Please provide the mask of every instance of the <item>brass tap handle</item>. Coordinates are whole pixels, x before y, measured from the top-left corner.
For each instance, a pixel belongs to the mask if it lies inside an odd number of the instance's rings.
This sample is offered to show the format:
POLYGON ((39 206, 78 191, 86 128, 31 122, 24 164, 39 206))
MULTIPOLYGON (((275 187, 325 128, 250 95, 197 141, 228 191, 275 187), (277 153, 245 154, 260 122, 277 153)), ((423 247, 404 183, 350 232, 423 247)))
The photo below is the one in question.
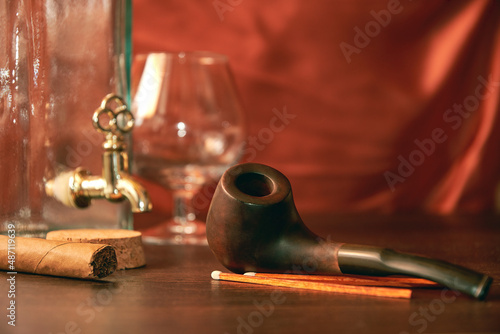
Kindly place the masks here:
POLYGON ((111 135, 121 137, 121 135, 129 132, 133 129, 135 120, 131 112, 127 108, 127 106, 122 98, 114 94, 108 94, 102 101, 101 105, 94 113, 92 119, 94 128, 98 131, 107 135, 107 136, 111 135))
POLYGON ((132 212, 143 212, 152 210, 151 201, 146 189, 129 173, 127 148, 122 134, 130 132, 134 126, 134 118, 122 98, 114 94, 108 94, 102 101, 101 105, 94 113, 92 119, 94 128, 98 131, 105 134, 102 171, 102 175, 93 176, 88 170, 82 168, 62 173, 46 183, 46 192, 57 199, 65 205, 80 208, 88 207, 93 199, 104 198, 112 202, 117 202, 127 199, 130 203, 132 212))

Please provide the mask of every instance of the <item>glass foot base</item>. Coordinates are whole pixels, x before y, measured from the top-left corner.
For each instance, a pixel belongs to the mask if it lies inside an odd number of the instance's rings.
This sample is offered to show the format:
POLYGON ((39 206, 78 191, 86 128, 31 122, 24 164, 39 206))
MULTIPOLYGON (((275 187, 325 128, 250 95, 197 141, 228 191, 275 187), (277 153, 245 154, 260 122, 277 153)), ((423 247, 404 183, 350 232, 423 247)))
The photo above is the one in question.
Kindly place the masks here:
POLYGON ((196 220, 183 224, 181 224, 173 220, 170 220, 166 222, 147 230, 142 233, 142 239, 144 243, 158 245, 170 245, 174 244, 185 245, 208 245, 206 237, 206 226, 204 222, 196 220))

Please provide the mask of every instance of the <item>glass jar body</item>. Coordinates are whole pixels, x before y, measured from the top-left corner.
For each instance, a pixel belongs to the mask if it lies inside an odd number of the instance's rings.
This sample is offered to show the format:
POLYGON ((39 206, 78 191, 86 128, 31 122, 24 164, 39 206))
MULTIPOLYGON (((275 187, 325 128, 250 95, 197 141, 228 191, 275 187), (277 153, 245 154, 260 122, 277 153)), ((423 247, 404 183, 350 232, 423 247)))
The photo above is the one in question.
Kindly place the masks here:
POLYGON ((92 115, 104 96, 111 92, 128 97, 127 62, 130 37, 128 28, 130 2, 126 0, 107 0, 99 1, 13 0, 1 3, 0 17, 0 83, 0 233, 5 233, 9 226, 15 225, 17 235, 43 236, 48 230, 62 228, 132 228, 132 218, 126 203, 115 204, 102 200, 94 201, 89 208, 83 210, 64 206, 46 193, 46 183, 62 172, 82 166, 87 167, 94 175, 101 175, 103 135, 95 131, 92 124, 92 115))

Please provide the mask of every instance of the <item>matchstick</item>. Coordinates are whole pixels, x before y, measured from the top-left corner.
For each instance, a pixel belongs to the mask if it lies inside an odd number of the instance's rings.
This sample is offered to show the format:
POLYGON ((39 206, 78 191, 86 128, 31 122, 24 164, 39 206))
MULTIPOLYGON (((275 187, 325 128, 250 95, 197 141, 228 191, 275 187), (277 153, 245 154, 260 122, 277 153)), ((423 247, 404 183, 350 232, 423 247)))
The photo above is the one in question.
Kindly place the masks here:
POLYGON ((412 291, 410 289, 398 288, 390 288, 374 287, 358 286, 335 284, 328 284, 317 282, 308 282, 293 280, 272 278, 256 277, 245 275, 226 273, 219 271, 213 271, 211 277, 215 280, 221 280, 274 286, 283 287, 305 289, 321 291, 370 296, 407 299, 411 298, 412 291))
POLYGON ((404 277, 379 277, 373 276, 359 277, 351 275, 345 275, 339 276, 313 275, 291 274, 258 273, 252 272, 248 272, 244 275, 251 276, 270 278, 285 279, 311 281, 317 281, 335 283, 350 285, 395 287, 418 288, 438 287, 442 285, 425 279, 404 277))

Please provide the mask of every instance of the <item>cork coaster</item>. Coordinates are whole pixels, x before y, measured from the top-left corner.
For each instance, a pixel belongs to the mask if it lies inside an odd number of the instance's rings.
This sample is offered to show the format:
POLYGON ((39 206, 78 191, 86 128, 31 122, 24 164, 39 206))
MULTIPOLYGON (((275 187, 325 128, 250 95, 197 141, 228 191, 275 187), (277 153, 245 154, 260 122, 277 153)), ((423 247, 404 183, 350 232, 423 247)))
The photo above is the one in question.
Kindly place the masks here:
POLYGON ((112 246, 115 250, 118 262, 117 269, 130 269, 144 266, 146 263, 144 252, 142 245, 141 233, 137 231, 114 229, 76 229, 72 230, 58 230, 47 233, 46 239, 51 240, 62 240, 76 242, 82 242, 98 244, 107 244, 112 246))

